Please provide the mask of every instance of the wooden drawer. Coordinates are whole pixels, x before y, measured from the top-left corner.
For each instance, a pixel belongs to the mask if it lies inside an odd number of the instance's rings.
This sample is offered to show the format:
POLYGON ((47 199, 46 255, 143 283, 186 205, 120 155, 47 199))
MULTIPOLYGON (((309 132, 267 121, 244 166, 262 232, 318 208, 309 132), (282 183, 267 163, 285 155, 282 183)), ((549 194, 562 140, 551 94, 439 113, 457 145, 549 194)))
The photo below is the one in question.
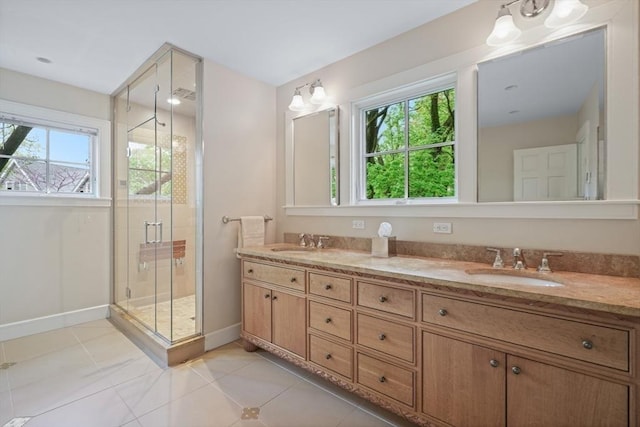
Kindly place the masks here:
POLYGON ((340 345, 313 335, 309 335, 310 360, 315 363, 321 366, 350 379, 353 379, 353 354, 352 349, 346 346, 340 345))
POLYGON ((413 319, 415 315, 415 295, 413 290, 402 289, 376 284, 364 282, 358 282, 357 295, 357 305, 376 309, 385 312, 395 314, 413 319))
POLYGON ((309 302, 309 325, 310 327, 333 335, 340 338, 351 341, 352 337, 352 315, 351 311, 312 301, 309 302))
POLYGON ((357 335, 357 342, 362 345, 385 353, 399 358, 408 362, 414 362, 414 327, 362 314, 358 314, 357 335))
POLYGON ((422 321, 432 323, 545 351, 625 371, 629 371, 629 336, 628 331, 534 314, 442 297, 423 294, 422 321))
POLYGON ((414 406, 414 399, 415 377, 414 372, 404 368, 399 367, 359 353, 357 363, 358 383, 370 388, 391 398, 412 407, 414 406))
POLYGON ((244 278, 274 284, 305 292, 305 272, 302 270, 247 261, 243 261, 243 274, 244 278))
POLYGON ((309 293, 320 296, 342 301, 348 303, 352 303, 352 281, 350 278, 336 277, 328 275, 311 272, 309 275, 309 293))

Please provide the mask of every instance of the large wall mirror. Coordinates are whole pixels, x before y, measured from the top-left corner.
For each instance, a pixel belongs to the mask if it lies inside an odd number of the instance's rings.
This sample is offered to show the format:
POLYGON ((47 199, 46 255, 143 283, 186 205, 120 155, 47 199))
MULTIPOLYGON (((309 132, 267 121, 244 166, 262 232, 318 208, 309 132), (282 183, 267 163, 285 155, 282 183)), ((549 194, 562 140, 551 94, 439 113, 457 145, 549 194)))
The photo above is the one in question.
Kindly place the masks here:
POLYGON ((293 174, 293 204, 297 206, 335 206, 339 204, 339 148, 338 111, 337 107, 293 118, 292 131, 291 156, 293 160, 292 170, 293 174))
POLYGON ((596 29, 483 63, 478 64, 478 202, 540 201, 547 200, 584 200, 605 199, 606 172, 605 167, 606 146, 605 75, 606 66, 605 29, 596 29))

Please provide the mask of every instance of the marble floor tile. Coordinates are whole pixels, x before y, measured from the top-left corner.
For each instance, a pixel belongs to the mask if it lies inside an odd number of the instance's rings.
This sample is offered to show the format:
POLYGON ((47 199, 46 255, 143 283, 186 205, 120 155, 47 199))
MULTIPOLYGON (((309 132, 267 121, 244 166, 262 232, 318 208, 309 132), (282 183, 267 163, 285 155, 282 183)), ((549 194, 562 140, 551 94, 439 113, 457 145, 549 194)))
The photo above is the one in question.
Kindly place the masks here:
POLYGON ((302 380, 301 379, 266 360, 256 360, 248 365, 233 372, 223 376, 211 383, 244 407, 258 407, 263 405, 282 393, 294 384, 302 380))
POLYGON ((225 375, 236 371, 250 364, 255 361, 263 359, 258 354, 250 352, 246 352, 242 347, 235 343, 230 343, 211 352, 208 352, 194 360, 189 362, 188 366, 208 381, 213 381, 225 375))
POLYGON ((62 349, 78 344, 78 340, 75 336, 70 328, 65 328, 32 335, 3 342, 5 361, 14 362, 19 362, 37 357, 62 349))
POLYGON ((260 415, 260 420, 269 426, 290 427, 336 427, 357 408, 353 405, 326 392, 312 384, 305 381, 300 381, 263 406, 260 415))
POLYGON ((233 425, 240 420, 242 413, 242 408, 219 390, 209 384, 164 405, 157 409, 138 418, 143 427, 171 427, 175 426, 186 427, 225 427, 233 425))
POLYGON ((35 417, 28 422, 27 427, 117 427, 135 420, 134 415, 116 392, 111 388, 88 396, 52 410, 35 417))
POLYGON ((121 384, 114 386, 117 392, 132 410, 137 417, 145 414, 208 384, 208 382, 188 367, 184 365, 166 369, 159 372, 154 372, 121 384))

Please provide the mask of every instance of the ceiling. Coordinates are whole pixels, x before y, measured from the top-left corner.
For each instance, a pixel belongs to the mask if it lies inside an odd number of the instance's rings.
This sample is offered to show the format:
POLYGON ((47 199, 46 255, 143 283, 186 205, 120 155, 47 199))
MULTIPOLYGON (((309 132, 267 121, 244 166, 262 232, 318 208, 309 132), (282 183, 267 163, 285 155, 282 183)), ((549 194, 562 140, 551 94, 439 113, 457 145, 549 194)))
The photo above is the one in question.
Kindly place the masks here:
POLYGON ((253 78, 278 86, 472 3, 478 0, 0 0, 0 67, 41 77, 108 94, 112 93, 148 58, 163 44, 167 42, 253 78), (37 57, 50 59, 51 63, 38 62, 37 57))

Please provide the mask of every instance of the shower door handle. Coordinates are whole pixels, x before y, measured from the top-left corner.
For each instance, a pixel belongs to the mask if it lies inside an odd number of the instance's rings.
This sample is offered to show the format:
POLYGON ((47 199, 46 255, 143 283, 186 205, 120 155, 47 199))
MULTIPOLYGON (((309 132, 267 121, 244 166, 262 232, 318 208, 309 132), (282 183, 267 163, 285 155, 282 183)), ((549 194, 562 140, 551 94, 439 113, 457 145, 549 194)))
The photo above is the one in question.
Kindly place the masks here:
POLYGON ((150 243, 148 237, 148 227, 152 224, 147 221, 144 221, 144 240, 145 244, 149 244, 150 243))
POLYGON ((159 222, 152 222, 144 221, 145 232, 145 244, 156 243, 161 243, 163 239, 163 225, 161 221, 159 222), (156 240, 152 240, 150 241, 148 237, 148 230, 149 226, 153 226, 156 227, 155 232, 155 236, 156 240), (159 240, 157 239, 158 237, 158 226, 159 228, 159 240))

